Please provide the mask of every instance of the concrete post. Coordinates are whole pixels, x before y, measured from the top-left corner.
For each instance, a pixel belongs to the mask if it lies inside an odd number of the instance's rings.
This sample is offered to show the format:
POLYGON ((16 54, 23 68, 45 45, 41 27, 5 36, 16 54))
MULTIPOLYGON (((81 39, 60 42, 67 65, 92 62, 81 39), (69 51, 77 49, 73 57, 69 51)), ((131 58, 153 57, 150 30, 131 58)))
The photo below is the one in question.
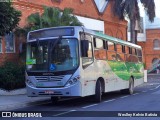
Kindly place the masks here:
POLYGON ((147 82, 147 70, 144 70, 144 82, 147 82))

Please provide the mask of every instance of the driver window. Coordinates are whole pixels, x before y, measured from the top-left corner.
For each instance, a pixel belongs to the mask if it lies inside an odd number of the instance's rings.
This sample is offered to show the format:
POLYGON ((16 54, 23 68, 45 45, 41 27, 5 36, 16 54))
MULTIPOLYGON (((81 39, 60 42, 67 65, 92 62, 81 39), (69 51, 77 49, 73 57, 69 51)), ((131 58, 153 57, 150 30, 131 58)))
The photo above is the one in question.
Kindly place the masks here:
POLYGON ((93 61, 93 50, 92 41, 92 37, 91 36, 84 33, 81 33, 81 51, 82 63, 83 67, 90 65, 93 61))

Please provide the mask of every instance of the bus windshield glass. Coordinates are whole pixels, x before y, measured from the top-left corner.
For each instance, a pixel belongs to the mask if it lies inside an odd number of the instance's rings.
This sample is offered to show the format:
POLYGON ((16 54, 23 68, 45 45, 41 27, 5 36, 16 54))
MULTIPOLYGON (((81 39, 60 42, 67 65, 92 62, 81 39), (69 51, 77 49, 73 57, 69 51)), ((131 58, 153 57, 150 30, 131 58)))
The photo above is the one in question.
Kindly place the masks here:
POLYGON ((54 72, 63 71, 72 70, 78 67, 79 62, 78 57, 78 40, 76 39, 58 39, 58 42, 56 42, 57 40, 55 39, 53 40, 44 40, 32 42, 27 44, 27 56, 26 63, 27 71, 36 72, 54 72))

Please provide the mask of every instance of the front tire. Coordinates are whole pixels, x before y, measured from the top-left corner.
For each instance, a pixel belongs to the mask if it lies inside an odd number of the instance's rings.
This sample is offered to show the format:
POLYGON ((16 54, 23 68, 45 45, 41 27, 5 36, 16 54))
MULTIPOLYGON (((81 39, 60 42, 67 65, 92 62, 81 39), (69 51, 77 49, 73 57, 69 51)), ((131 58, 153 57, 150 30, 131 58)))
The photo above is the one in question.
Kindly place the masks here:
POLYGON ((95 93, 95 102, 99 103, 100 101, 101 103, 102 95, 102 91, 101 82, 98 80, 96 84, 95 93))

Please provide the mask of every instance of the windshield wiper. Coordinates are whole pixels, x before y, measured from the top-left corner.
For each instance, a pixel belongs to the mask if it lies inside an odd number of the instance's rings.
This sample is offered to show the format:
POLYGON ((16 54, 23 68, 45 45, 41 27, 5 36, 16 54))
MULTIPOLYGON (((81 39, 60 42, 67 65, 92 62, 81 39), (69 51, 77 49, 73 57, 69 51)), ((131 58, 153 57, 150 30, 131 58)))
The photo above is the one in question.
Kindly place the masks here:
POLYGON ((48 52, 49 50, 48 58, 49 56, 48 61, 48 71, 50 71, 49 67, 50 69, 51 57, 51 53, 52 51, 60 40, 62 39, 62 36, 59 36, 59 38, 54 40, 51 40, 49 45, 49 49, 48 52))
POLYGON ((52 51, 60 40, 61 40, 62 36, 58 36, 60 37, 54 41, 54 40, 51 41, 50 48, 49 47, 50 51, 52 51))
POLYGON ((38 53, 40 50, 40 46, 39 39, 36 39, 36 41, 38 48, 38 53))

